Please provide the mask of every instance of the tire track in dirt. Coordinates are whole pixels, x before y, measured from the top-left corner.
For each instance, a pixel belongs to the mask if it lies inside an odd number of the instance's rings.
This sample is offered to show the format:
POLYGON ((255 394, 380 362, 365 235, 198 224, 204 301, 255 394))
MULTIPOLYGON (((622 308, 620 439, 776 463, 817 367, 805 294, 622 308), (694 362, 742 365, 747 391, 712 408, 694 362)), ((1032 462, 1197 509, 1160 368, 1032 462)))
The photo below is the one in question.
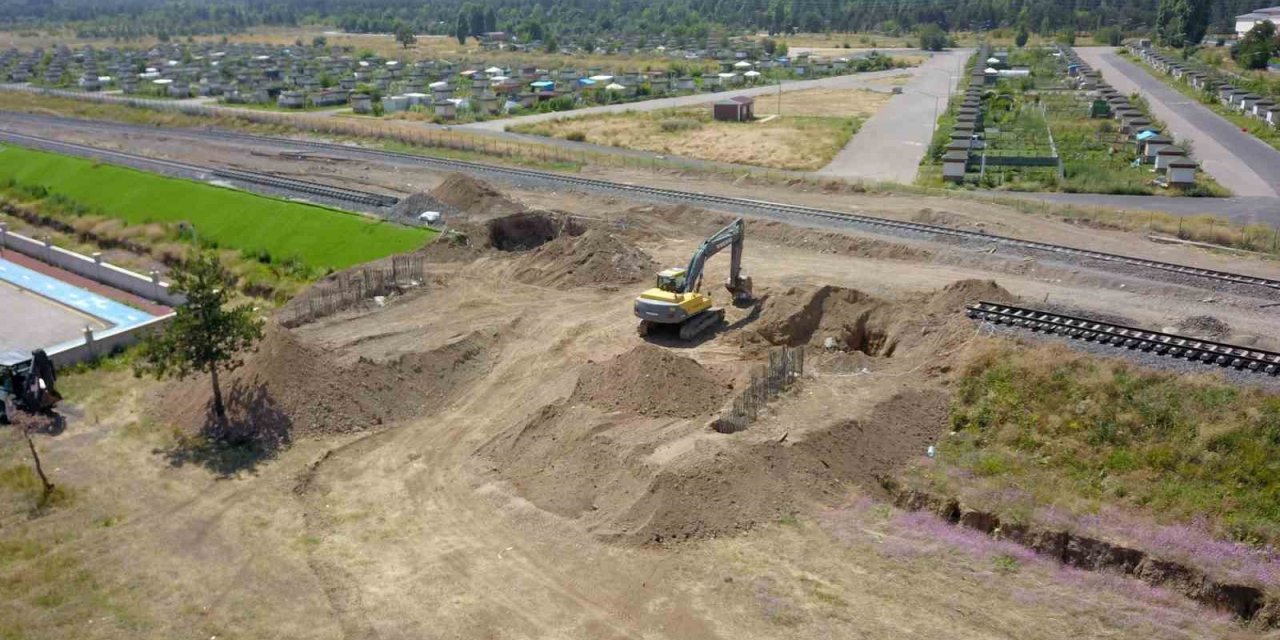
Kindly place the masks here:
MULTIPOLYGON (((320 556, 314 545, 310 545, 306 552, 307 565, 321 586, 333 615, 347 640, 362 640, 380 637, 371 623, 358 584, 352 575, 335 563, 320 556)), ((373 440, 390 432, 385 431, 371 434, 327 451, 300 474, 293 491, 301 506, 305 535, 320 538, 331 525, 328 519, 312 501, 314 484, 322 466, 335 455, 360 450, 373 444, 373 440)))

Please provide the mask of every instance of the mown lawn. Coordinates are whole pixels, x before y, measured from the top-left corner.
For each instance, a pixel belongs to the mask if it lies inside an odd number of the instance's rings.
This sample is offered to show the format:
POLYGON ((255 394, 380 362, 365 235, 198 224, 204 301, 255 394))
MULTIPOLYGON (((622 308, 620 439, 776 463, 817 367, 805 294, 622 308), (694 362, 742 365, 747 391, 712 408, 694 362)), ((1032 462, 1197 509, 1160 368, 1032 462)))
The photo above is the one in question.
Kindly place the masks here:
POLYGON ((38 185, 128 224, 191 222, 201 239, 250 254, 265 252, 277 258, 296 258, 311 267, 340 269, 421 246, 434 233, 429 230, 395 225, 324 207, 275 199, 192 181, 165 177, 79 158, 0 145, 0 180, 11 179, 25 187, 38 185))

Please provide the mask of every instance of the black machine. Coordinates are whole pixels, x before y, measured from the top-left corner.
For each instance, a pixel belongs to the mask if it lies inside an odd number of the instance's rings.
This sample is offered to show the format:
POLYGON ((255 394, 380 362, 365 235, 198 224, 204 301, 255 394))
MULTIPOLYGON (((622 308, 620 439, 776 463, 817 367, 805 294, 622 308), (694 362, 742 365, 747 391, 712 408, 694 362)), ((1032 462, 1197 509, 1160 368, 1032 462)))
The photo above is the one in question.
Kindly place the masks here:
POLYGON ((42 413, 50 411, 62 398, 55 388, 56 374, 54 366, 48 355, 42 350, 36 350, 29 358, 19 357, 4 357, 0 353, 0 424, 7 424, 11 411, 18 410, 33 413, 42 413))

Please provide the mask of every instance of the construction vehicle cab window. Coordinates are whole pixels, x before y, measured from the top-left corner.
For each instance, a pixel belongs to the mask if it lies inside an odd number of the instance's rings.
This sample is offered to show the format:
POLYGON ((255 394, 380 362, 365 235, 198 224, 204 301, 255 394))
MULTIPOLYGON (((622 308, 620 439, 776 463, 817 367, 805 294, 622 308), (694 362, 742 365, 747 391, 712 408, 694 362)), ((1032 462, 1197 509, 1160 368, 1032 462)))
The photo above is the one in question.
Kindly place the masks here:
POLYGON ((736 305, 750 304, 753 298, 751 280, 741 272, 746 225, 740 217, 702 242, 685 268, 673 267, 658 273, 655 287, 644 292, 634 302, 635 315, 640 319, 638 334, 645 338, 658 329, 672 330, 684 341, 691 340, 723 323, 725 315, 724 308, 714 306, 712 297, 700 291, 703 271, 707 260, 727 247, 731 248, 729 277, 725 284, 736 305))

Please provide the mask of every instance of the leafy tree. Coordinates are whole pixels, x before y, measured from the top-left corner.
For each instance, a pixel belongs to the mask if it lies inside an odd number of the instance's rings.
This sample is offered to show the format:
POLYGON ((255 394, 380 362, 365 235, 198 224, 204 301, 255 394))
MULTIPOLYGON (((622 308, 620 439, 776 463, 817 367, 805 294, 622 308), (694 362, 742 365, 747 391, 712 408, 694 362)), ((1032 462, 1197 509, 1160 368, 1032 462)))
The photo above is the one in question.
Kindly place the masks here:
POLYGON ((254 317, 254 307, 250 304, 230 305, 234 282, 215 254, 203 251, 179 265, 172 273, 172 290, 185 296, 188 301, 177 309, 174 319, 162 330, 149 334, 143 341, 135 367, 135 375, 151 374, 159 378, 172 377, 183 379, 195 374, 206 373, 210 375, 214 396, 214 412, 219 428, 225 431, 226 417, 219 380, 219 371, 232 371, 243 364, 240 354, 254 346, 262 336, 263 321, 254 317))
POLYGON ((1122 43, 1123 35, 1117 27, 1104 27, 1093 32, 1093 39, 1095 43, 1113 46, 1118 46, 1122 43))
POLYGON ((1027 44, 1029 37, 1025 24, 1019 24, 1015 37, 1015 44, 1018 48, 1022 48, 1027 44))
POLYGON ((492 6, 490 6, 485 9, 484 16, 484 32, 493 32, 497 31, 497 20, 496 13, 492 6))
POLYGON ((946 32, 936 23, 930 23, 922 26, 919 31, 919 36, 920 48, 927 51, 940 51, 948 46, 948 38, 946 32))
POLYGON ((470 35, 475 36, 481 36, 485 31, 485 12, 483 8, 477 5, 471 5, 468 10, 468 18, 470 31, 470 35))
POLYGON ((466 12, 460 10, 457 17, 454 34, 460 45, 465 44, 470 31, 469 27, 469 23, 466 12))
POLYGON ((772 10, 768 29, 769 35, 776 35, 784 32, 786 27, 786 9, 782 2, 776 2, 772 10))
POLYGON ((774 55, 777 48, 777 41, 771 38, 765 38, 762 42, 762 48, 765 53, 770 56, 774 55))
POLYGON ((408 24, 402 22, 397 24, 395 31, 395 38, 397 42, 401 44, 404 49, 416 43, 416 37, 414 31, 408 24))
POLYGON ((1260 21, 1245 35, 1232 51, 1233 58, 1243 67, 1249 69, 1265 69, 1270 59, 1280 48, 1280 44, 1277 40, 1276 26, 1271 21, 1260 21))
POLYGON ((554 35, 549 35, 544 42, 544 49, 546 53, 554 53, 558 51, 559 47, 558 41, 554 35))
POLYGON ((313 37, 312 46, 316 48, 322 48, 327 46, 327 39, 324 35, 320 35, 313 37))

